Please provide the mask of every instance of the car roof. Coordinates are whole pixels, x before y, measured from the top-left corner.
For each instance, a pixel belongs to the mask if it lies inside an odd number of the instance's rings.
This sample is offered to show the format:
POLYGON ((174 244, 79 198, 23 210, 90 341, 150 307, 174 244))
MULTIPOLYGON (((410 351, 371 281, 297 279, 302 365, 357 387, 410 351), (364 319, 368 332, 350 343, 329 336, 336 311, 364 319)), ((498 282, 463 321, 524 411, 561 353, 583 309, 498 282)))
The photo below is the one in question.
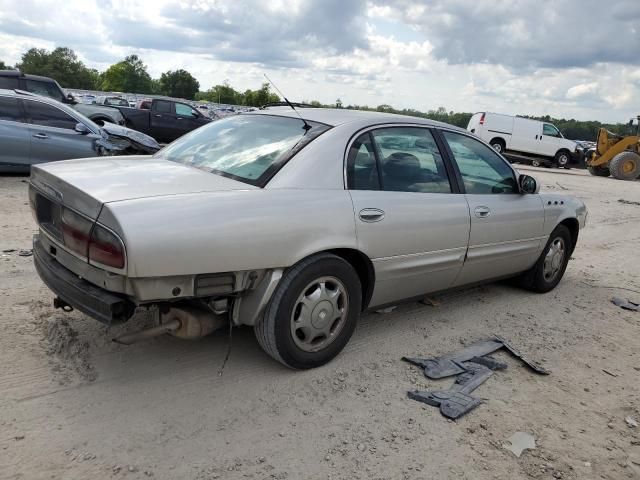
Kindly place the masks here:
MULTIPOLYGON (((318 122, 331 126, 337 126, 353 122, 362 123, 380 124, 389 123, 406 123, 419 124, 427 126, 442 127, 464 131, 466 130, 441 122, 419 117, 372 111, 346 109, 312 108, 298 107, 296 110, 305 120, 318 122)), ((297 118, 299 117, 290 107, 284 106, 279 106, 275 107, 269 107, 256 111, 251 112, 251 114, 276 115, 297 118)))
POLYGON ((52 83, 57 83, 53 78, 47 77, 37 75, 25 74, 18 70, 0 70, 0 76, 11 77, 20 77, 31 80, 35 80, 47 82, 52 83))

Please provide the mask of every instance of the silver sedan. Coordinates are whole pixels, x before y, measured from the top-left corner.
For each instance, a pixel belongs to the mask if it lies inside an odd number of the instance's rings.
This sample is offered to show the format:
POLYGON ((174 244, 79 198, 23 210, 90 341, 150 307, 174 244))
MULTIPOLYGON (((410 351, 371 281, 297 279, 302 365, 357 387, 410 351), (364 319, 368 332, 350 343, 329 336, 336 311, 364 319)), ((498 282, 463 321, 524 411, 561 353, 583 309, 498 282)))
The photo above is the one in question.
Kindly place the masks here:
POLYGON ((453 288, 510 277, 523 287, 539 293, 550 291, 560 282, 587 216, 585 204, 565 194, 539 194, 535 178, 517 173, 506 160, 478 138, 461 129, 424 119, 363 111, 273 107, 216 121, 188 134, 151 157, 78 160, 39 165, 32 169, 30 201, 41 232, 34 239, 35 263, 40 276, 56 295, 55 306, 73 307, 105 323, 136 321, 137 314, 156 315, 159 326, 117 339, 125 344, 165 332, 187 338, 200 337, 225 324, 254 326, 258 342, 271 357, 292 368, 312 368, 326 363, 340 352, 354 332, 360 313, 453 288))

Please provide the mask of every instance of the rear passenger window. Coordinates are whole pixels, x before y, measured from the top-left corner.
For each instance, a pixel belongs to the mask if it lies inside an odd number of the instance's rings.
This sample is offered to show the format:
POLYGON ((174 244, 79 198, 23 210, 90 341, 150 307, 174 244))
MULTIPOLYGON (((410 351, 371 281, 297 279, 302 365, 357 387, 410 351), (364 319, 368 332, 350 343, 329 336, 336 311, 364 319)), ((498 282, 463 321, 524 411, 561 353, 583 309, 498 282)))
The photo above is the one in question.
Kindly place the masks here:
POLYGON ((347 162, 348 168, 348 188, 352 190, 380 190, 379 177, 376 159, 370 134, 366 133, 359 136, 353 143, 350 149, 347 162))
POLYGON ((461 174, 465 188, 467 194, 487 194, 518 193, 517 184, 513 170, 490 148, 469 136, 447 131, 441 131, 448 143, 461 174))
POLYGON ((26 100, 24 102, 27 116, 32 124, 49 127, 53 127, 74 130, 78 121, 69 115, 55 107, 41 102, 26 100))
POLYGON ((382 185, 382 189, 386 191, 416 192, 427 193, 451 193, 451 187, 442 157, 431 132, 427 128, 405 127, 394 127, 375 130, 372 133, 375 148, 380 166, 382 185))
POLYGON ((155 104, 155 110, 160 113, 173 113, 172 104, 171 102, 165 101, 157 101, 155 104))
POLYGON ((19 104, 17 99, 8 97, 0 97, 0 120, 4 120, 18 122, 22 122, 23 120, 20 109, 19 104))

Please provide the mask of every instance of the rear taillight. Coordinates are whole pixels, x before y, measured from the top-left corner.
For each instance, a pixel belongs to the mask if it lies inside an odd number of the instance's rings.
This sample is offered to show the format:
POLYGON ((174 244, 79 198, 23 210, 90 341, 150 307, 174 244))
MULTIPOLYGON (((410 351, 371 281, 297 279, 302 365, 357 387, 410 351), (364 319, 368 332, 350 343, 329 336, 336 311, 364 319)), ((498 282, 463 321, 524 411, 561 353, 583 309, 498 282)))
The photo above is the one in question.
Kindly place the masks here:
POLYGON ((485 120, 485 113, 482 113, 480 118, 479 123, 481 125, 483 125, 485 120))
POLYGON ((124 247, 120 239, 114 234, 108 230, 96 224, 91 235, 89 246, 89 258, 90 262, 95 262, 115 268, 123 268, 125 263, 125 258, 124 247))
POLYGON ((92 262, 98 263, 105 266, 116 268, 123 268, 125 263, 124 247, 121 240, 113 233, 101 226, 67 208, 63 208, 61 216, 62 230, 62 238, 64 246, 92 262))
POLYGON ((63 242, 65 246, 74 252, 86 257, 88 249, 90 236, 93 222, 85 218, 66 208, 63 208, 61 217, 62 223, 62 230, 63 242))

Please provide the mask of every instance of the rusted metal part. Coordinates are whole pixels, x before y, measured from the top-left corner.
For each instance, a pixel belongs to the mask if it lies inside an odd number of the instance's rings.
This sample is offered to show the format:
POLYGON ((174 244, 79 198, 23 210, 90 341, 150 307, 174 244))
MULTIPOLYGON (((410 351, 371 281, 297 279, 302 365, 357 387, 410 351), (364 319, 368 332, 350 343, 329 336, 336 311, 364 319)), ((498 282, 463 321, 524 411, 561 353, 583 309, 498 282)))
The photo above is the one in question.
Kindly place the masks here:
POLYGON ((211 312, 194 307, 184 307, 180 308, 172 308, 161 316, 161 325, 137 332, 122 335, 113 339, 114 342, 128 345, 159 336, 167 333, 183 339, 197 339, 205 336, 226 325, 227 321, 225 316, 220 315, 216 315, 211 312))
POLYGON ((145 340, 147 340, 164 334, 173 332, 177 330, 181 327, 180 321, 176 319, 170 322, 148 329, 137 332, 122 335, 113 339, 113 341, 120 344, 129 345, 145 340))

